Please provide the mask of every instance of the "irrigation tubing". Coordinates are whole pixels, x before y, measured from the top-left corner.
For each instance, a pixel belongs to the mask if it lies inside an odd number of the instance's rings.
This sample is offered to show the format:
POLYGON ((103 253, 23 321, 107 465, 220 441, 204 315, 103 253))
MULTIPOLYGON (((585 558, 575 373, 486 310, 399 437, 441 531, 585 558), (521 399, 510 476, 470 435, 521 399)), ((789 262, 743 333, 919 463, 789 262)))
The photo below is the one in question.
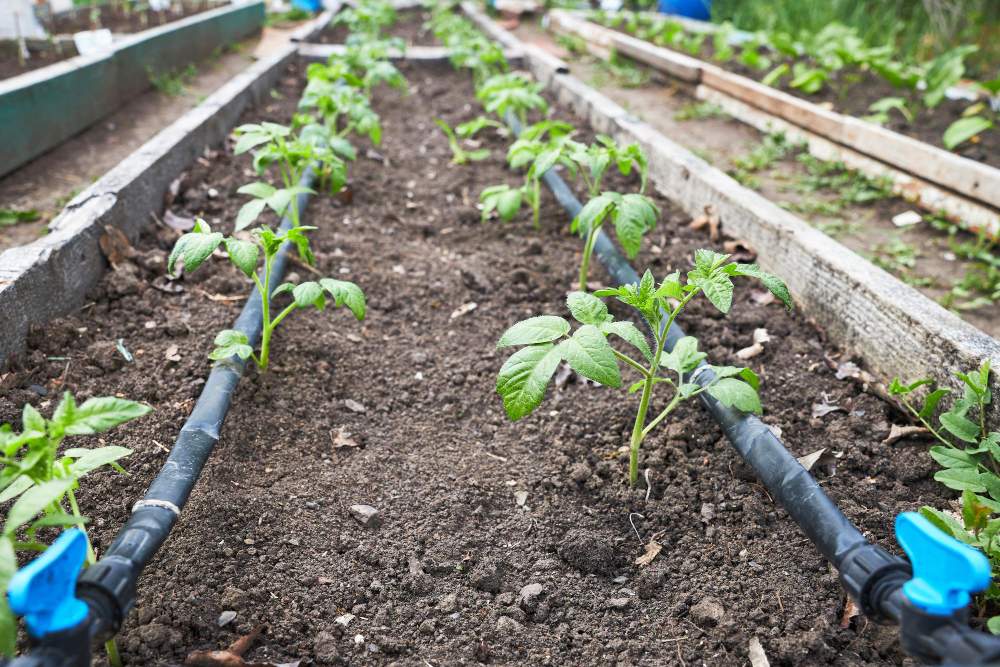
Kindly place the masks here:
MULTIPOLYGON (((754 470, 769 492, 784 508, 827 560, 839 571, 842 585, 858 604, 865 615, 875 620, 900 624, 902 648, 915 657, 930 662, 945 660, 952 665, 1000 664, 1000 638, 973 630, 968 624, 967 610, 944 618, 924 613, 906 599, 901 586, 912 577, 910 563, 869 542, 769 428, 753 414, 745 414, 724 405, 705 391, 698 397, 706 410, 720 426, 733 447, 754 470)), ((640 276, 616 247, 608 235, 599 229, 593 251, 616 285, 639 283, 640 276)), ((583 205, 554 168, 542 175, 544 182, 569 216, 575 219, 583 205)), ((704 360, 687 378, 703 387, 712 382, 716 376, 704 360)), ((685 334, 675 321, 665 335, 664 348, 668 353, 685 334)), ((505 119, 517 136, 522 131, 518 119, 509 113, 505 119)))
MULTIPOLYGON (((12 667, 88 667, 91 663, 91 644, 97 640, 106 640, 116 634, 135 603, 138 580, 143 570, 168 537, 219 438, 235 390, 248 362, 235 356, 214 366, 191 414, 183 426, 165 463, 150 485, 143 499, 134 504, 131 516, 100 560, 83 571, 77 583, 77 597, 86 602, 90 610, 86 619, 80 626, 64 632, 47 635, 35 645, 35 650, 8 663, 12 667)), ((233 328, 247 335, 250 345, 256 347, 263 330, 262 304, 258 289, 254 286, 233 328)), ((271 293, 283 280, 292 243, 285 242, 275 257, 267 290, 271 293)), ((297 194, 296 205, 300 214, 306 208, 311 192, 297 194)), ((314 171, 308 168, 299 184, 310 188, 314 179, 314 171)), ((283 233, 294 225, 291 217, 285 215, 278 230, 283 233)))

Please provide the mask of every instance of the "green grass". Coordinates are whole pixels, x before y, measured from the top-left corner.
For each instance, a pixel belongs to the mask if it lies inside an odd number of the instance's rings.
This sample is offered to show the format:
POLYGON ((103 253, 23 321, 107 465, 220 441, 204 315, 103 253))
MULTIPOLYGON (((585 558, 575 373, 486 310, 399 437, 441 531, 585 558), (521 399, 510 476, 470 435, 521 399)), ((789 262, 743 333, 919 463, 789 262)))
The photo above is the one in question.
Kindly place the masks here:
POLYGON ((995 0, 827 0, 823 2, 809 2, 801 0, 715 0, 712 5, 713 21, 720 22, 728 20, 743 30, 778 30, 797 35, 803 32, 815 34, 831 23, 839 23, 856 28, 864 41, 870 46, 893 44, 899 58, 907 60, 926 60, 961 43, 979 44, 981 50, 970 58, 971 74, 990 79, 996 77, 996 65, 1000 58, 1000 3, 995 0))
POLYGON ((151 68, 147 67, 147 74, 152 85, 155 88, 160 92, 172 97, 180 96, 185 92, 187 84, 197 75, 197 69, 194 64, 190 64, 179 71, 173 70, 162 72, 156 72, 151 68))
POLYGON ((681 121, 716 119, 728 119, 732 117, 723 109, 719 106, 709 101, 701 101, 699 102, 691 102, 685 105, 677 112, 673 116, 674 120, 681 121))
POLYGON ((22 223, 37 221, 40 217, 40 213, 34 209, 24 210, 0 208, 0 228, 7 226, 11 226, 22 223))

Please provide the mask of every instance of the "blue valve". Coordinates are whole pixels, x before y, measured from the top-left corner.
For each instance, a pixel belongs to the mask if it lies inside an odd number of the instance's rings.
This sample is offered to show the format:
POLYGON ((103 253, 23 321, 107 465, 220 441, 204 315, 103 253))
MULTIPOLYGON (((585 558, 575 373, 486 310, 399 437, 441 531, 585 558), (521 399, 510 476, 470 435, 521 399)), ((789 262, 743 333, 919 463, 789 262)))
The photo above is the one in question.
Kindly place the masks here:
POLYGON ((916 513, 908 512, 896 516, 895 527, 897 539, 911 561, 914 577, 903 585, 903 593, 915 606, 928 613, 938 615, 948 615, 957 610, 965 608, 970 602, 970 594, 985 590, 991 582, 991 569, 989 561, 983 553, 957 540, 940 530, 924 517, 916 513))
POLYGON ((88 605, 75 597, 77 578, 85 560, 87 547, 87 537, 80 529, 70 529, 64 531, 42 554, 15 573, 9 583, 7 594, 11 609, 17 614, 24 617, 29 633, 37 639, 48 634, 72 628, 84 620, 88 612, 88 605))

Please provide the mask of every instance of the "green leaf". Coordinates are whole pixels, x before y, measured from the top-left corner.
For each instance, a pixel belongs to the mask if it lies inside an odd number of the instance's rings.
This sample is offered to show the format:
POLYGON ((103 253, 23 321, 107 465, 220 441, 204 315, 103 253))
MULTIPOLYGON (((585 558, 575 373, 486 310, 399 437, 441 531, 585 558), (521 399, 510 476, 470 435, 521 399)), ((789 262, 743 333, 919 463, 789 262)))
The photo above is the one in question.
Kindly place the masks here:
POLYGON ((267 201, 263 199, 254 199, 244 204, 238 212, 235 224, 235 231, 240 231, 250 226, 259 216, 267 205, 267 201))
POLYGON ((1000 635, 1000 615, 996 615, 989 618, 987 622, 987 628, 992 634, 996 635, 1000 635))
MULTIPOLYGON (((7 595, 0 595, 0 653, 8 657, 13 657, 16 649, 17 631, 17 620, 9 606, 7 595)), ((17 559, 12 539, 4 535, 0 540, 0 591, 7 591, 10 581, 17 569, 17 559)))
POLYGON ((252 277, 256 269, 259 253, 259 247, 254 243, 247 241, 238 240, 234 238, 225 238, 224 243, 231 262, 248 277, 252 277))
POLYGON ((73 435, 89 435, 109 430, 118 425, 137 418, 147 414, 153 410, 149 406, 130 400, 113 397, 95 397, 88 400, 76 408, 71 421, 65 425, 65 433, 73 435))
POLYGON ((725 405, 747 413, 761 414, 762 410, 758 394, 749 383, 733 378, 723 378, 709 387, 708 393, 725 405))
POLYGON ((567 334, 570 329, 569 323, 563 318, 556 316, 537 316, 519 322, 512 326, 502 335, 497 344, 497 349, 518 345, 529 345, 553 341, 567 334))
POLYGON ((640 250, 643 236, 649 231, 655 227, 658 215, 658 210, 649 198, 636 194, 629 194, 622 197, 616 207, 614 214, 614 223, 618 240, 629 259, 634 259, 640 250))
POLYGON ((706 353, 698 351, 698 339, 691 336, 685 336, 677 342, 669 353, 662 354, 660 358, 660 366, 681 374, 686 374, 693 370, 707 357, 706 353))
POLYGON ((243 360, 250 358, 253 353, 253 349, 249 344, 249 340, 246 334, 237 330, 224 330, 219 332, 214 341, 215 349, 208 355, 210 359, 217 361, 228 359, 234 356, 238 357, 243 360))
POLYGON ((609 314, 606 304, 600 299, 586 292, 574 291, 567 296, 567 305, 574 318, 582 324, 591 324, 599 326, 613 319, 609 314))
POLYGON ((982 116, 971 116, 956 120, 946 129, 942 137, 942 141, 946 148, 952 150, 961 144, 975 136, 993 127, 992 121, 982 116))
POLYGON ((929 521, 945 533, 966 544, 975 544, 975 538, 969 534, 959 522, 949 514, 928 506, 924 506, 920 508, 919 513, 929 521))
POLYGON ((952 411, 941 414, 939 420, 942 426, 950 433, 960 440, 971 443, 977 443, 980 432, 979 426, 963 416, 952 411))
POLYGON ((546 388, 561 359, 560 352, 550 342, 522 348, 509 357, 503 365, 498 375, 496 389, 503 399, 505 409, 510 419, 517 420, 531 413, 543 400, 546 388))
POLYGON ((197 269, 212 253, 223 240, 223 234, 216 232, 206 232, 194 231, 181 236, 175 245, 168 259, 167 272, 173 275, 177 259, 182 259, 184 264, 184 270, 190 273, 197 269))
POLYGON ((982 493, 988 491, 980 479, 980 474, 976 469, 966 468, 952 468, 939 471, 934 475, 934 479, 939 482, 952 489, 961 491, 968 490, 978 493, 982 493))
POLYGON ((929 393, 925 398, 921 409, 917 415, 923 419, 930 419, 935 411, 938 404, 943 397, 948 395, 952 392, 946 388, 939 388, 929 393))
POLYGON ((45 527, 63 527, 76 526, 83 527, 89 520, 85 517, 77 517, 73 515, 64 513, 46 515, 32 523, 27 532, 31 536, 39 529, 45 527))
POLYGON ((354 282, 323 278, 319 282, 323 289, 327 291, 333 299, 335 307, 346 305, 359 322, 364 319, 366 314, 366 301, 364 293, 354 282))
POLYGON ((105 465, 109 465, 131 454, 132 450, 128 448, 119 446, 106 446, 92 449, 78 448, 66 451, 65 455, 76 459, 70 466, 71 473, 77 477, 81 477, 89 472, 105 465))
POLYGON ((608 214, 614 207, 618 197, 617 193, 604 193, 589 200, 574 219, 571 224, 571 231, 585 235, 595 227, 601 225, 608 214))
POLYGON ((560 354, 570 365, 572 369, 589 379, 604 385, 616 388, 621 386, 620 372, 613 351, 604 334, 594 325, 584 325, 575 332, 571 338, 562 341, 556 346, 560 354))
POLYGON ((501 218, 505 221, 509 221, 513 219, 521 207, 522 201, 522 192, 520 188, 510 188, 498 194, 496 201, 496 208, 501 218))
POLYGON ((272 196, 277 190, 272 185, 262 182, 255 182, 239 187, 237 193, 241 194, 246 194, 258 199, 266 199, 272 196))
POLYGON ((238 139, 234 149, 234 154, 239 155, 244 153, 259 145, 270 141, 270 136, 265 133, 255 132, 242 134, 238 139))
POLYGON ((46 422, 43 416, 30 404, 26 403, 23 407, 22 412, 22 426, 24 431, 34 431, 45 432, 46 428, 46 422))
POLYGON ((298 308, 305 308, 311 306, 315 306, 318 310, 322 310, 325 306, 326 301, 323 288, 316 282, 308 281, 295 286, 292 292, 294 301, 298 308))
POLYGON ((929 452, 932 458, 941 465, 946 468, 978 468, 978 463, 975 457, 961 450, 949 447, 941 446, 935 446, 930 448, 929 452))
POLYGON ((599 325, 600 330, 606 335, 616 335, 640 350, 645 359, 651 362, 653 358, 653 354, 644 335, 632 322, 624 321, 606 322, 599 325))
POLYGON ((34 481, 26 475, 20 475, 8 486, 0 494, 0 503, 6 502, 20 495, 29 488, 34 485, 34 481))
POLYGON ((33 486, 22 494, 8 511, 3 530, 4 535, 11 535, 21 526, 31 521, 34 517, 60 499, 76 482, 74 477, 52 479, 33 486))
POLYGON ((730 275, 750 277, 760 280, 762 284, 790 310, 793 306, 793 301, 786 285, 780 278, 764 271, 756 264, 734 264, 726 267, 727 271, 730 275))

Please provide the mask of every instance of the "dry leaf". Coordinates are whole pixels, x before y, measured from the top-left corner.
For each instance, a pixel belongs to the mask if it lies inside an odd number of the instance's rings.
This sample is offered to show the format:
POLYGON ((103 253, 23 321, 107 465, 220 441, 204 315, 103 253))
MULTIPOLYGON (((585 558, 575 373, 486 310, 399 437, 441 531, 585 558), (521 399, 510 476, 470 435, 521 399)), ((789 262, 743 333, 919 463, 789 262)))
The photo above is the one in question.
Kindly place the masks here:
POLYGON ((704 207, 704 213, 700 216, 694 219, 689 225, 691 229, 698 230, 708 226, 710 239, 714 242, 719 240, 719 235, 720 221, 715 205, 709 204, 704 207))
POLYGON ((776 298, 773 293, 767 290, 755 290, 751 292, 751 299, 755 304, 762 305, 769 305, 775 302, 776 298))
POLYGON ((649 543, 645 546, 645 553, 635 559, 635 564, 641 567, 647 566, 655 559, 662 549, 662 545, 651 539, 649 543))
POLYGON ((478 304, 474 302, 469 302, 462 305, 456 309, 451 313, 450 318, 453 320, 466 314, 476 309, 478 304))
POLYGON ((903 426, 892 424, 889 435, 883 440, 882 444, 889 445, 893 444, 912 435, 925 435, 929 433, 927 428, 920 426, 903 426))
POLYGON ((172 229, 182 232, 193 230, 195 219, 175 214, 169 209, 164 212, 163 222, 172 229))
POLYGON ((769 661, 761 643, 757 637, 750 638, 748 656, 752 667, 770 667, 769 661))
POLYGON ((514 495, 515 501, 518 507, 524 507, 528 496, 528 492, 524 491, 517 491, 514 495))
POLYGON ((351 435, 343 426, 335 433, 331 431, 331 438, 334 448, 342 448, 347 447, 351 448, 358 447, 359 443, 351 437, 351 435))
POLYGON ((845 409, 837 405, 829 404, 825 402, 815 403, 812 406, 812 418, 819 418, 836 411, 841 411, 846 412, 845 409))
POLYGON ((169 346, 165 352, 165 358, 169 361, 173 362, 177 362, 181 361, 181 357, 179 353, 179 349, 178 345, 174 344, 169 346))
POLYGON ((810 471, 813 467, 823 456, 826 451, 826 447, 806 455, 797 458, 797 460, 803 467, 806 471, 810 471))
POLYGON ((723 242, 723 249, 725 253, 731 255, 730 261, 742 262, 746 263, 753 262, 756 258, 756 253, 750 245, 748 241, 737 239, 723 242))
POLYGON ((152 283, 153 288, 159 291, 170 294, 178 294, 185 291, 183 285, 170 279, 165 275, 160 275, 155 278, 152 283))
POLYGON ((859 615, 860 612, 854 600, 848 595, 846 599, 843 612, 840 623, 840 628, 845 629, 849 627, 851 619, 859 615))
POLYGON ((343 402, 347 408, 353 412, 358 413, 363 413, 367 411, 364 405, 352 399, 347 399, 343 402))
POLYGON ((105 232, 99 239, 99 247, 112 267, 116 268, 135 255, 135 251, 125 234, 119 229, 111 225, 104 225, 105 232))

